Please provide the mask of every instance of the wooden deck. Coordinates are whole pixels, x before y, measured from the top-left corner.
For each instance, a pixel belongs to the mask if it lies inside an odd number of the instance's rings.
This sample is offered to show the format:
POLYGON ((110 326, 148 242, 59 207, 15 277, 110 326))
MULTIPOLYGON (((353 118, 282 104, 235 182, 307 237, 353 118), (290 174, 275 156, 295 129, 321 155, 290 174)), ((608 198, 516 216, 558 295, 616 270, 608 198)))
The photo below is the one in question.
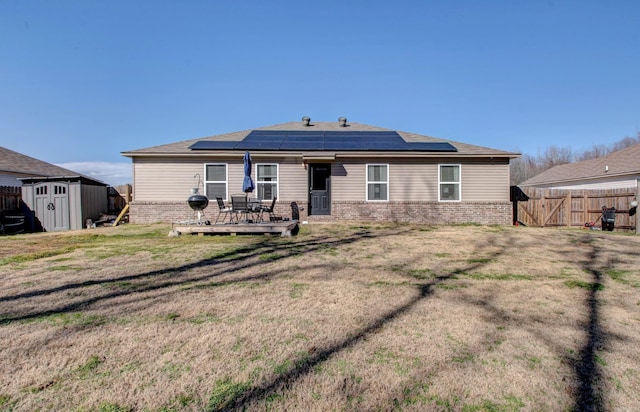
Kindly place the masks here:
POLYGON ((228 234, 232 235, 243 234, 278 234, 282 236, 288 236, 295 235, 298 230, 298 220, 291 220, 289 221, 261 222, 262 223, 228 223, 204 225, 175 223, 172 226, 172 230, 180 234, 228 234))

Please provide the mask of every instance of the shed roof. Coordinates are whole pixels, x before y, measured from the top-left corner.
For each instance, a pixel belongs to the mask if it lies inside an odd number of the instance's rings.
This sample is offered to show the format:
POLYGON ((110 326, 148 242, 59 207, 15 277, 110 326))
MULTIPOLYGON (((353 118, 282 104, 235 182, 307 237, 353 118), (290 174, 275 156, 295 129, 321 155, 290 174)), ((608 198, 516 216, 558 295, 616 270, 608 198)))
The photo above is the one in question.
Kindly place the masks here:
POLYGON ((548 184, 571 183, 584 180, 595 179, 606 177, 610 178, 618 176, 622 177, 632 175, 640 175, 640 144, 635 145, 612 153, 604 157, 559 165, 551 168, 523 182, 518 186, 538 186, 548 184))
MULTIPOLYGON (((168 155, 179 155, 202 154, 205 150, 194 150, 190 148, 195 144, 204 145, 200 142, 241 142, 255 130, 259 131, 312 132, 329 132, 333 133, 342 132, 396 132, 403 140, 411 145, 418 143, 449 143, 457 150, 455 152, 431 151, 423 151, 423 156, 469 156, 474 157, 487 156, 506 157, 515 158, 520 154, 438 138, 400 131, 395 131, 391 129, 351 122, 345 127, 336 122, 311 122, 307 127, 301 122, 289 122, 259 128, 187 140, 173 143, 122 152, 123 155, 128 157, 168 155)), ((371 155, 374 150, 361 147, 362 151, 371 155)), ((303 152, 310 152, 306 148, 303 152)), ((420 144, 413 147, 421 147, 420 144)))

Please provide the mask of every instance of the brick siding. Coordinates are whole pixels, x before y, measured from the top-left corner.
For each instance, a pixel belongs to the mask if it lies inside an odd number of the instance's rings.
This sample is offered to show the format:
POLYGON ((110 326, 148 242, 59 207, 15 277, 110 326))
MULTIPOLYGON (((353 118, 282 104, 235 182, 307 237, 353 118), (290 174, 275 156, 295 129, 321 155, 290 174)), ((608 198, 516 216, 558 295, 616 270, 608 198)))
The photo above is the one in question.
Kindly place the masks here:
MULTIPOLYGON (((468 223, 510 225, 512 221, 512 204, 508 202, 453 202, 449 203, 431 202, 332 202, 330 216, 308 216, 308 202, 296 202, 300 209, 300 220, 306 220, 310 222, 347 222, 351 221, 438 224, 453 224, 468 223)), ((131 202, 130 207, 130 223, 145 224, 159 222, 167 223, 193 220, 195 215, 186 202, 131 202)), ((290 202, 276 202, 275 215, 291 218, 291 207, 290 202)), ((215 221, 218 213, 216 205, 210 202, 209 206, 204 212, 208 220, 215 221)))

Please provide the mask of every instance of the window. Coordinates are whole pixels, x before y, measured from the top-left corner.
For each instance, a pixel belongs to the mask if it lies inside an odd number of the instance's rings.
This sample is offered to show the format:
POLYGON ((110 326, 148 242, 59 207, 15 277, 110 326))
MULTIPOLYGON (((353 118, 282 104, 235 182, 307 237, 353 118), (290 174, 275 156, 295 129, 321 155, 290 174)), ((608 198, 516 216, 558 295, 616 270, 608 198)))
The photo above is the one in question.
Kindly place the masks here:
POLYGON ((460 190, 461 182, 460 178, 461 174, 460 172, 461 166, 459 165, 439 165, 439 201, 461 201, 460 190))
POLYGON ((256 181, 257 197, 262 200, 271 200, 278 196, 278 164, 256 164, 256 181))
POLYGON ((384 164, 367 164, 367 201, 388 201, 388 191, 389 187, 388 182, 388 165, 384 164))
POLYGON ((205 194, 208 198, 213 199, 217 197, 220 197, 226 200, 227 198, 227 164, 205 164, 205 194))

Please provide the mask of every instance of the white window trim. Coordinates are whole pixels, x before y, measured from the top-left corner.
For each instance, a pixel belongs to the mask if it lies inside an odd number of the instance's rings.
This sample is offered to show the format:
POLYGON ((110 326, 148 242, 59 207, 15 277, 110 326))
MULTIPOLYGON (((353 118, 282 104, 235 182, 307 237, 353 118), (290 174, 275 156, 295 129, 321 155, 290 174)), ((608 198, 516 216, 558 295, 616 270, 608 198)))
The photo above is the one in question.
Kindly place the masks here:
POLYGON ((461 164, 438 164, 438 202, 462 202, 462 168, 461 164), (459 182, 441 182, 441 166, 457 166, 459 171, 459 182), (458 186, 459 199, 455 200, 441 199, 441 184, 457 184, 458 186))
MULTIPOLYGON (((275 182, 263 181, 258 181, 258 166, 276 166, 276 195, 277 199, 280 199, 279 189, 280 189, 280 163, 256 163, 252 176, 255 176, 255 181, 254 179, 256 196, 258 192, 258 183, 266 184, 275 182)), ((272 199, 265 199, 270 200, 272 199)), ((260 200, 266 200, 262 199, 260 200)))
POLYGON ((390 178, 390 167, 388 163, 366 163, 365 166, 365 202, 390 202, 389 198, 390 184, 389 182, 390 178), (378 183, 386 183, 386 200, 369 199, 368 196, 369 192, 368 190, 369 184, 375 184, 378 183), (387 171, 386 175, 387 179, 386 181, 369 181, 368 170, 369 166, 386 166, 387 171))
POLYGON ((211 198, 207 192, 207 183, 225 183, 225 196, 224 200, 227 201, 229 200, 229 182, 228 163, 205 163, 203 169, 203 173, 204 179, 202 179, 204 195, 211 199, 211 198), (211 181, 207 180, 207 166, 217 166, 221 165, 225 166, 225 173, 226 181, 211 181))

